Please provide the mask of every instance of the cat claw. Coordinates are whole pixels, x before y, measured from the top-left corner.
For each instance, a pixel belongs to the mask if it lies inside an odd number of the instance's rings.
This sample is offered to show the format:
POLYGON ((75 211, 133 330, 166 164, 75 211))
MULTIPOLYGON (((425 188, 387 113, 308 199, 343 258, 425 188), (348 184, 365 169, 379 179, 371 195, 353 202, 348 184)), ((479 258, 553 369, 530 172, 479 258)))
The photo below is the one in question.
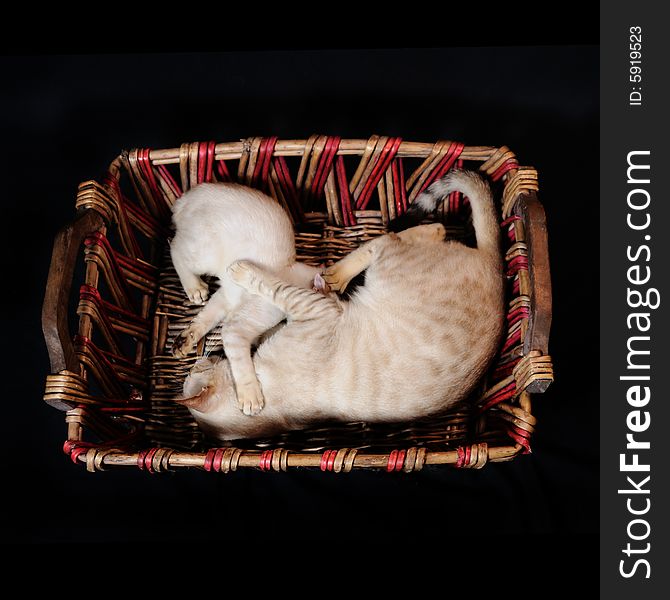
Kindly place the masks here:
POLYGON ((254 385, 249 385, 239 386, 237 390, 238 406, 243 413, 248 416, 253 416, 259 414, 262 410, 264 406, 264 398, 260 387, 257 383, 254 385))
POLYGON ((324 270, 322 275, 323 279, 331 291, 343 292, 350 282, 350 279, 346 279, 342 278, 342 274, 340 269, 338 269, 336 265, 334 265, 324 270))
POLYGON ((190 328, 183 331, 174 339, 172 347, 172 354, 177 358, 184 358, 195 349, 197 342, 195 334, 190 328))
POLYGON ((194 288, 186 289, 185 291, 189 301, 194 304, 200 305, 204 304, 207 300, 209 295, 209 291, 208 286, 203 283, 202 285, 194 288))

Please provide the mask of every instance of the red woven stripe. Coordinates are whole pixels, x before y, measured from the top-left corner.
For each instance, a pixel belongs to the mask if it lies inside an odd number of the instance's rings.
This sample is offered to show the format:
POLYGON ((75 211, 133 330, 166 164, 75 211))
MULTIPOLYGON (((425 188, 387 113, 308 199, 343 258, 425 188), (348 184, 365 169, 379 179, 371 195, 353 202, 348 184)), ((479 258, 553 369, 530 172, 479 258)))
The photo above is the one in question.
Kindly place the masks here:
POLYGON ((398 163, 395 159, 391 165, 394 193, 394 197, 396 216, 400 216, 404 211, 404 207, 402 197, 402 192, 404 189, 401 182, 398 163))
POLYGON ((321 154, 315 175, 311 185, 310 192, 313 197, 319 197, 322 193, 334 159, 339 149, 341 138, 334 135, 334 137, 328 137, 325 144, 324 149, 321 154))
POLYGON ((123 301, 132 308, 134 312, 138 312, 135 300, 131 294, 127 283, 127 279, 120 267, 116 252, 114 251, 106 237, 101 232, 97 231, 85 238, 84 242, 85 246, 89 247, 97 244, 103 251, 111 268, 111 273, 107 272, 106 275, 114 279, 115 286, 120 289, 123 296, 123 301))
POLYGON ((205 458, 203 467, 205 471, 209 472, 211 471, 216 449, 210 449, 207 453, 205 458))
POLYGON ((267 138, 263 138, 259 148, 257 160, 252 178, 252 185, 256 187, 262 186, 264 189, 267 186, 269 170, 272 156, 278 138, 274 136, 267 138))
POLYGON ((373 191, 378 184, 381 178, 395 156, 403 139, 399 137, 397 138, 389 138, 381 152, 373 169, 357 200, 356 205, 357 209, 364 210, 371 199, 373 191))
POLYGON ((226 164, 224 160, 218 160, 217 163, 217 171, 220 176, 220 179, 225 182, 229 182, 233 180, 232 179, 229 172, 226 164))
POLYGON ((320 469, 323 471, 332 471, 337 452, 336 450, 326 450, 323 454, 320 463, 320 469))
POLYGON ((122 194, 119 201, 121 206, 126 209, 132 218, 133 219, 142 223, 147 230, 151 231, 150 236, 155 239, 168 237, 169 232, 154 216, 148 213, 138 206, 130 201, 122 194))
POLYGON ((343 218, 345 226, 351 226, 356 224, 356 218, 352 208, 351 198, 344 164, 344 160, 342 156, 338 156, 335 167, 336 171, 336 177, 341 205, 343 218))
POLYGON ((514 397, 516 390, 516 382, 512 382, 506 386, 487 399, 487 401, 480 407, 479 411, 483 412, 487 410, 493 406, 499 403, 514 397))
POLYGON ((207 148, 207 161, 205 173, 205 181, 209 182, 213 182, 213 167, 215 155, 215 149, 216 143, 213 141, 209 141, 207 148))
POLYGON ((294 220, 297 223, 303 221, 303 214, 302 209, 297 192, 290 174, 285 158, 281 156, 274 157, 274 165, 280 187, 285 197, 294 220))
POLYGON ((508 327, 513 325, 520 320, 524 318, 528 318, 529 314, 529 309, 526 307, 520 307, 510 312, 506 317, 508 323, 508 327))
POLYGON ((180 197, 182 194, 181 188, 176 181, 169 172, 166 165, 157 165, 157 169, 161 177, 166 183, 176 197, 180 197))
POLYGON ((515 221, 521 220, 521 216, 517 215, 512 215, 506 219, 501 223, 501 227, 505 227, 511 224, 515 221))
POLYGON ((151 150, 147 148, 145 149, 140 149, 137 156, 138 160, 138 165, 149 187, 154 203, 157 212, 156 216, 164 220, 170 218, 170 212, 163 198, 163 196, 155 177, 149 156, 151 150))
POLYGON ((115 258, 122 269, 127 271, 131 271, 150 281, 151 283, 155 283, 157 278, 156 275, 157 270, 156 267, 148 263, 130 258, 113 250, 115 258))
POLYGON ((526 437, 518 435, 511 427, 508 431, 508 435, 516 442, 521 445, 525 449, 524 454, 527 454, 531 452, 531 449, 529 441, 526 437))
POLYGON ((521 330, 519 329, 513 333, 506 341, 501 351, 502 355, 503 354, 512 347, 516 344, 520 342, 521 338, 521 330))
POLYGON ((146 469, 151 474, 155 473, 152 463, 153 458, 158 450, 159 448, 155 447, 150 449, 142 451, 138 454, 137 465, 141 471, 146 469))
POLYGON ((133 255, 140 257, 144 256, 141 248, 136 238, 133 228, 129 226, 128 217, 126 208, 127 202, 121 191, 118 179, 108 172, 103 179, 103 184, 109 186, 113 191, 113 196, 115 197, 119 212, 119 220, 122 228, 128 235, 133 255))
POLYGON ((451 168, 462 152, 465 144, 457 143, 452 143, 447 151, 445 155, 424 182, 419 190, 419 194, 421 193, 435 181, 441 177, 451 168))
POLYGON ((497 181, 503 177, 505 173, 513 169, 518 169, 518 163, 516 159, 510 158, 505 161, 491 176, 492 181, 497 181))
POLYGON ((438 167, 434 174, 434 180, 441 178, 454 164, 461 154, 465 146, 464 144, 460 143, 455 143, 450 150, 449 156, 447 160, 445 160, 443 165, 438 167))
POLYGON ((406 454, 406 450, 402 449, 403 450, 393 450, 389 455, 386 468, 387 472, 399 471, 403 468, 406 454))
POLYGON ((214 452, 214 457, 212 463, 212 469, 216 472, 220 472, 221 468, 221 464, 225 449, 219 448, 214 452))
POLYGON ((145 329, 149 327, 149 321, 146 319, 130 311, 126 310, 107 301, 102 298, 98 289, 84 284, 80 288, 80 298, 84 298, 93 302, 100 308, 103 313, 113 312, 124 317, 128 320, 133 321, 135 325, 139 326, 145 329))
POLYGON ((455 463, 456 468, 462 468, 465 462, 465 450, 462 446, 457 448, 457 452, 458 458, 456 464, 455 463))
POLYGON ((498 382, 512 374, 515 366, 518 361, 507 363, 497 366, 494 372, 492 378, 494 382, 498 382))
POLYGON ((94 446, 93 444, 81 441, 67 440, 63 446, 63 450, 65 454, 69 455, 72 462, 76 464, 80 455, 84 453, 89 449, 94 446))
POLYGON ((259 461, 259 466, 261 470, 266 471, 271 470, 272 460, 274 450, 267 450, 262 452, 259 461))
POLYGON ((72 462, 76 464, 78 462, 78 458, 80 455, 86 453, 89 448, 80 447, 72 450, 70 454, 70 459, 71 457, 72 462))
POLYGON ((203 183, 206 177, 207 151, 207 142, 202 142, 198 144, 198 153, 197 170, 196 179, 198 184, 203 183))
POLYGON ((520 270, 528 270, 529 265, 527 256, 517 255, 508 263, 507 274, 509 276, 516 274, 520 270))

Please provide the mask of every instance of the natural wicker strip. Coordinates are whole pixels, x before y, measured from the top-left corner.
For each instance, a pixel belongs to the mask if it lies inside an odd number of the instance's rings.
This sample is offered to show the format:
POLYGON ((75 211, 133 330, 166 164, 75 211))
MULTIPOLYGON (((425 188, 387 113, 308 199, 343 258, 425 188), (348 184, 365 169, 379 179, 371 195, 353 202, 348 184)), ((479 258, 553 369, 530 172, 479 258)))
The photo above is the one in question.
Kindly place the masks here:
MULTIPOLYGON (((181 186, 182 191, 185 192, 190 189, 189 170, 189 152, 190 144, 186 143, 187 144, 182 144, 178 150, 177 156, 177 160, 179 167, 181 186)), ((157 164, 155 160, 153 164, 157 164)))
POLYGON ((158 165, 157 168, 158 181, 163 193, 164 197, 170 206, 173 206, 175 201, 182 195, 182 191, 174 178, 170 173, 165 165, 158 165))
POLYGON ((423 173, 412 192, 414 198, 425 190, 435 181, 443 176, 454 164, 462 152, 464 145, 457 143, 450 143, 447 148, 445 153, 436 165, 423 173))
POLYGON ((513 176, 509 178, 503 192, 503 206, 502 210, 503 218, 507 218, 511 215, 514 204, 520 195, 533 191, 538 191, 537 173, 534 169, 527 167, 520 167, 515 171, 513 176))
POLYGON ((519 361, 513 372, 519 389, 526 389, 533 381, 540 380, 546 380, 553 381, 553 368, 550 356, 544 356, 538 351, 531 351, 519 361))
POLYGON ((336 176, 334 170, 330 170, 325 185, 325 191, 326 199, 329 215, 329 222, 342 226, 344 223, 343 216, 340 207, 340 201, 337 192, 336 176))
POLYGON ((394 190, 393 175, 390 170, 387 170, 383 178, 378 185, 378 193, 382 220, 382 224, 386 226, 389 222, 395 218, 396 214, 394 203, 394 190))
POLYGON ((138 200, 143 210, 147 213, 152 214, 155 218, 155 209, 151 197, 151 193, 139 170, 138 159, 138 149, 135 149, 123 155, 124 160, 131 184, 134 188, 135 196, 138 200))
POLYGON ((159 184, 159 180, 156 168, 152 164, 149 157, 149 149, 138 150, 137 157, 139 169, 139 174, 146 180, 154 207, 154 216, 163 222, 170 219, 169 203, 166 199, 164 194, 159 184))
POLYGON ((346 174, 343 157, 339 155, 336 160, 335 166, 337 178, 337 183, 342 210, 344 225, 348 227, 356 224, 356 218, 353 209, 351 196, 346 178, 346 174))
MULTIPOLYGON (((299 157, 305 154, 306 149, 316 136, 311 136, 308 140, 279 140, 275 150, 275 155, 282 156, 294 156, 299 157)), ((245 141, 218 143, 215 148, 215 160, 238 160, 244 152, 245 141)), ((421 142, 403 141, 399 149, 398 155, 405 157, 425 157, 431 154, 434 144, 421 142)), ((366 139, 343 139, 338 154, 343 155, 362 155, 370 142, 370 138, 366 139)), ((463 160, 475 160, 481 162, 488 160, 497 148, 489 146, 466 146, 462 155, 463 160)), ((150 157, 154 164, 173 164, 179 162, 180 148, 171 149, 155 149, 151 151, 150 157)))
POLYGON ((96 232, 85 239, 86 252, 85 253, 85 261, 95 260, 104 275, 111 292, 116 302, 127 310, 133 312, 137 310, 134 300, 128 288, 126 275, 121 269, 120 264, 106 237, 101 232, 96 232))
POLYGON ((78 210, 92 209, 99 213, 107 223, 117 223, 119 228, 120 240, 124 250, 129 257, 133 258, 143 255, 127 215, 124 204, 120 199, 120 193, 110 189, 111 186, 102 186, 96 182, 83 182, 79 187, 75 205, 78 210))
MULTIPOLYGON (((456 465, 459 459, 458 450, 428 452, 423 448, 418 448, 414 465, 408 464, 409 450, 405 459, 404 471, 411 472, 405 467, 410 466, 414 470, 419 470, 425 465, 456 465)), ((221 472, 225 473, 236 470, 240 467, 258 467, 261 452, 248 452, 234 448, 227 448, 222 458, 221 472)), ((362 454, 352 450, 344 461, 340 472, 348 472, 355 468, 368 468, 385 469, 389 460, 389 454, 362 454), (347 466, 347 459, 352 463, 347 466)), ((100 463, 105 466, 139 466, 140 461, 147 468, 147 456, 150 451, 158 452, 159 448, 152 448, 138 453, 108 452, 100 463)), ((169 466, 173 468, 186 467, 202 468, 207 454, 200 453, 173 451, 169 459, 169 466)), ((323 459, 322 455, 316 455, 312 453, 297 453, 291 452, 286 463, 287 468, 305 467, 319 468, 323 459)), ((489 448, 487 454, 480 450, 478 455, 480 462, 485 455, 489 462, 499 462, 508 460, 517 455, 521 449, 520 445, 489 448)), ((74 443, 74 449, 68 453, 75 461, 92 446, 81 447, 74 443), (81 449, 80 453, 73 458, 73 454, 76 449, 81 449)), ((329 461, 333 451, 333 471, 338 452, 333 450, 328 456, 329 461)))
POLYGON ((368 155, 364 155, 361 161, 361 165, 365 162, 365 167, 363 168, 352 194, 357 209, 361 210, 365 208, 360 203, 365 200, 365 195, 369 187, 369 181, 374 179, 373 174, 378 170, 378 165, 383 152, 391 138, 384 136, 374 136, 370 139, 376 138, 376 142, 372 148, 372 152, 368 155))
POLYGON ((358 198, 355 206, 360 210, 365 210, 372 196, 373 191, 380 181, 389 167, 395 156, 401 143, 401 138, 388 138, 377 158, 373 168, 370 174, 367 178, 358 198))
MULTIPOLYGON (((305 142, 304 140, 301 150, 297 155, 302 156, 296 180, 296 188, 299 190, 305 190, 309 188, 305 183, 305 179, 308 169, 310 163, 310 159, 313 147, 319 136, 315 135, 311 135, 305 142)), ((282 142, 279 142, 275 147, 275 154, 281 156, 286 156, 286 154, 279 153, 278 145, 282 142)))
POLYGON ((494 173, 507 161, 511 159, 515 159, 514 153, 510 151, 508 147, 503 146, 498 149, 485 161, 480 165, 480 170, 490 176, 494 173))
POLYGON ((451 142, 447 141, 437 141, 433 146, 431 154, 424 161, 410 176, 407 181, 407 189, 409 193, 409 202, 412 203, 418 194, 426 187, 425 183, 430 176, 444 160, 451 148, 451 142))
POLYGON ((357 168, 349 183, 349 190, 354 200, 357 200, 358 194, 363 185, 360 181, 364 178, 364 174, 369 168, 370 172, 373 166, 369 166, 370 161, 380 141, 380 136, 372 135, 366 142, 357 168))
POLYGON ((333 162, 338 150, 341 138, 337 137, 325 137, 323 150, 319 158, 310 191, 312 197, 315 198, 319 197, 323 190, 326 183, 326 179, 330 176, 333 162))
POLYGON ((189 190, 199 183, 198 178, 198 166, 199 148, 200 144, 197 142, 193 142, 189 145, 188 156, 188 168, 189 190))

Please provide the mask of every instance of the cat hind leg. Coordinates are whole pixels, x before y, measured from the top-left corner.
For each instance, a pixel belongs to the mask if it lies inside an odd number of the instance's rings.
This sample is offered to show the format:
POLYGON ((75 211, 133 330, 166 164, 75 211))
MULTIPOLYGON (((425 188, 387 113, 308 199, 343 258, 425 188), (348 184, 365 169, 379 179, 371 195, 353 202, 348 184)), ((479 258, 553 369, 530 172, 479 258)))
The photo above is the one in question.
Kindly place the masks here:
POLYGON ((338 314, 342 311, 337 300, 319 291, 298 287, 279 279, 257 267, 251 262, 242 260, 232 263, 228 268, 228 273, 233 281, 251 293, 264 298, 278 308, 289 320, 298 321, 304 321, 321 317, 329 313, 338 314))
POLYGON ((170 251, 173 265, 180 280, 182 286, 190 302, 197 304, 204 304, 209 296, 209 289, 206 283, 202 281, 199 275, 193 272, 187 261, 183 259, 182 254, 179 249, 179 245, 174 240, 170 247, 170 251))
POLYGON ((433 242, 437 242, 444 241, 446 234, 446 230, 443 224, 438 223, 419 225, 405 230, 397 234, 400 239, 404 242, 412 243, 433 242))
POLYGON ((363 244, 351 252, 346 256, 331 266, 324 270, 323 275, 324 280, 333 291, 342 292, 346 289, 352 279, 364 271, 372 264, 375 254, 385 246, 392 243, 397 243, 400 239, 398 234, 390 233, 371 240, 363 244))

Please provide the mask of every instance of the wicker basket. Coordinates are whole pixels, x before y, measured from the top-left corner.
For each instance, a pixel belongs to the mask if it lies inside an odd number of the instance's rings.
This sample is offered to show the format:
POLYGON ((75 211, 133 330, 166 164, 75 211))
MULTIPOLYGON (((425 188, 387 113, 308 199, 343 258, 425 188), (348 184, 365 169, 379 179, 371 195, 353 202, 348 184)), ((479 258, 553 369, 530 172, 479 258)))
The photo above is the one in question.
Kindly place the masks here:
MULTIPOLYGON (((50 405, 66 412, 67 438, 63 448, 72 460, 92 471, 127 465, 153 472, 189 467, 224 473, 247 467, 279 471, 300 466, 345 473, 356 467, 410 472, 431 464, 481 469, 488 461, 505 461, 528 451, 535 420, 531 413, 531 394, 545 391, 553 377, 547 342, 551 316, 551 295, 544 211, 537 199, 537 172, 519 165, 514 154, 506 147, 469 147, 455 142, 417 143, 375 135, 366 140, 313 136, 307 140, 249 139, 231 143, 197 142, 166 150, 132 150, 113 160, 103 181, 82 182, 76 199, 77 217, 56 237, 43 310, 43 328, 51 362, 44 399, 50 405), (507 332, 495 362, 485 380, 468 401, 434 418, 399 424, 325 423, 319 428, 212 448, 185 408, 173 402, 195 358, 179 360, 170 354, 172 341, 199 309, 188 303, 169 258, 170 206, 188 187, 204 181, 236 181, 265 190, 286 208, 295 225, 298 259, 311 264, 331 264, 363 242, 384 233, 389 220, 403 213, 419 192, 454 166, 477 169, 489 177, 501 207, 500 217, 506 255, 507 332), (67 322, 74 274, 84 279, 79 290, 77 334, 73 336, 67 322)), ((468 201, 453 193, 439 215, 450 234, 467 242, 471 234, 468 201)), ((198 354, 222 349, 216 329, 199 344, 198 354)))

